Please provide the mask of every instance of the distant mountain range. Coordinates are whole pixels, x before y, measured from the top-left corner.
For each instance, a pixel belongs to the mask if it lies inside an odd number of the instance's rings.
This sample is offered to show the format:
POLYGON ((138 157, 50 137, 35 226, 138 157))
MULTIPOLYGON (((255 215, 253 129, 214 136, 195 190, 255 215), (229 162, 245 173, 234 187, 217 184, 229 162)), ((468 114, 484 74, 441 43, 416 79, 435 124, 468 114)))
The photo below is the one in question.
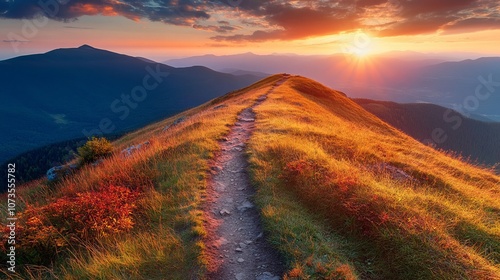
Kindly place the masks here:
POLYGON ((75 138, 87 137, 93 134, 117 134, 140 127, 202 103, 231 91, 254 83, 259 77, 247 74, 235 75, 217 72, 202 66, 182 68, 176 68, 143 59, 115 53, 84 45, 78 48, 59 49, 43 54, 31 55, 0 61, 0 84, 2 84, 0 112, 0 128, 2 132, 0 136, 0 162, 26 151, 49 144, 75 138))
POLYGON ((496 57, 484 58, 454 62, 448 62, 437 56, 426 56, 421 54, 401 53, 370 57, 363 59, 341 54, 328 56, 320 55, 303 56, 299 55, 258 55, 250 53, 236 55, 218 56, 212 55, 198 56, 166 61, 168 65, 185 67, 195 65, 202 65, 216 70, 231 69, 238 69, 248 71, 271 73, 286 72, 306 76, 319 81, 331 87, 344 91, 350 97, 392 101, 404 103, 423 102, 436 104, 455 109, 467 116, 474 118, 500 121, 500 58, 496 57))
POLYGON ((397 128, 416 139, 424 143, 429 144, 441 149, 452 151, 465 157, 482 164, 489 165, 500 164, 500 123, 483 122, 465 117, 457 112, 443 107, 432 104, 402 104, 391 102, 377 101, 365 99, 355 99, 353 100, 365 109, 396 128, 397 128))

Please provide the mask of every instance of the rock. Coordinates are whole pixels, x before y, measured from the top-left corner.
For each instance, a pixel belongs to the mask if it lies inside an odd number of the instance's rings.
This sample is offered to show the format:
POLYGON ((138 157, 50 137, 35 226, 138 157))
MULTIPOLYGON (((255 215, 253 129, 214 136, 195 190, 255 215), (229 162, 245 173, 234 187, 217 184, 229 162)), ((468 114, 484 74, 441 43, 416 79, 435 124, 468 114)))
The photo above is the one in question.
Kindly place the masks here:
POLYGON ((221 104, 216 106, 212 109, 215 110, 223 108, 227 107, 229 107, 225 104, 221 104))
POLYGON ((235 275, 235 279, 238 280, 244 280, 245 278, 245 274, 243 273, 238 273, 235 275))
POLYGON ((179 124, 184 122, 187 118, 188 117, 183 116, 177 119, 171 124, 170 125, 166 125, 163 130, 164 131, 166 131, 172 127, 173 127, 179 124))
POLYGON ((382 163, 373 166, 374 169, 380 172, 383 171, 388 172, 392 179, 400 181, 405 181, 405 180, 417 182, 419 180, 417 180, 413 177, 401 169, 390 164, 386 163, 382 163))
POLYGON ((219 171, 222 169, 218 166, 215 165, 210 167, 212 169, 210 170, 219 171))
POLYGON ((227 216, 231 215, 231 212, 230 211, 226 209, 221 209, 223 210, 219 210, 221 211, 219 212, 221 216, 227 216))
POLYGON ((245 243, 242 242, 238 244, 240 248, 244 249, 244 247, 245 249, 248 245, 245 243))
POLYGON ((58 171, 62 170, 63 167, 61 166, 57 166, 50 168, 46 173, 47 178, 49 181, 53 181, 57 179, 58 177, 58 171))
POLYGON ((234 250, 237 252, 241 252, 239 253, 243 252, 242 248, 239 248, 239 247, 234 250))
POLYGON ((254 206, 251 202, 247 201, 244 201, 241 205, 237 207, 238 211, 243 212, 254 207, 254 206))
POLYGON ((245 260, 243 258, 239 258, 236 260, 240 263, 243 263, 245 260))
POLYGON ((216 246, 219 247, 224 245, 229 244, 229 241, 223 237, 220 237, 216 242, 216 246))
POLYGON ((243 117, 239 119, 240 121, 247 122, 255 122, 255 119, 253 118, 243 118, 243 117))
POLYGON ((278 276, 276 276, 269 272, 264 272, 263 274, 256 277, 256 280, 280 280, 280 277, 278 276))
POLYGON ((56 166, 49 169, 46 173, 47 179, 50 181, 54 181, 59 179, 74 172, 77 168, 78 170, 78 165, 76 164, 70 164, 66 165, 56 166))
POLYGON ((262 232, 258 234, 256 238, 256 240, 258 240, 262 238, 263 236, 263 232, 262 232))
POLYGON ((183 122, 187 119, 185 116, 183 116, 179 118, 174 121, 173 124, 174 126, 179 124, 183 122))
POLYGON ((149 146, 151 142, 147 141, 136 145, 133 145, 129 147, 124 149, 121 151, 121 155, 127 158, 129 157, 137 151, 144 148, 149 146))

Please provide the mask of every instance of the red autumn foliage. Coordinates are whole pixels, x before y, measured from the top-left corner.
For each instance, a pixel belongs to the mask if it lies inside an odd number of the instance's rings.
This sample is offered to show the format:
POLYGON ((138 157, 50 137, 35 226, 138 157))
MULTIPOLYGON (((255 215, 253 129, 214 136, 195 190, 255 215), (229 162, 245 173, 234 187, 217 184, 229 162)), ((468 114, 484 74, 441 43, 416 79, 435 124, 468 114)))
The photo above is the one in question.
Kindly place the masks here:
POLYGON ((49 260, 56 256, 61 249, 100 237, 130 230, 134 227, 133 213, 137 208, 136 202, 140 194, 138 190, 133 190, 124 187, 112 185, 97 191, 78 193, 74 196, 60 198, 44 206, 28 206, 19 216, 17 248, 37 260, 49 260))

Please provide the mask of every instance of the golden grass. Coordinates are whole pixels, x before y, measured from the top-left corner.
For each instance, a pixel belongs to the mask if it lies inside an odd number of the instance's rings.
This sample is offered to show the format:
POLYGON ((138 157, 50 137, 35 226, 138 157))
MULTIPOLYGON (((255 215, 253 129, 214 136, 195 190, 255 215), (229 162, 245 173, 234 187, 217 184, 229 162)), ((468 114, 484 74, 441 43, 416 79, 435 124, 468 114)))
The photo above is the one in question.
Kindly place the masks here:
POLYGON ((364 110, 339 93, 328 89, 319 84, 301 77, 294 77, 275 91, 267 101, 257 108, 257 128, 251 140, 250 156, 253 178, 258 187, 257 199, 263 210, 264 221, 273 241, 288 259, 290 267, 289 278, 300 273, 300 279, 322 277, 330 279, 500 279, 500 178, 491 172, 425 146, 392 128, 364 110), (390 171, 377 167, 383 163, 390 164, 412 176, 413 180, 398 180, 390 171), (327 266, 313 271, 307 265, 312 256, 314 262, 320 262, 327 258, 332 260, 327 266), (310 243, 304 242, 299 247, 295 242, 305 231, 307 236, 324 236, 310 243), (334 248, 327 255, 317 254, 321 247, 334 248), (305 230, 309 222, 316 226, 312 231, 305 230))
MULTIPOLYGON (((500 279, 500 178, 490 171, 477 167, 451 155, 427 147, 387 125, 342 95, 305 78, 293 77, 273 92, 265 102, 256 108, 257 118, 256 129, 250 140, 249 156, 251 177, 257 188, 256 202, 272 244, 287 259, 288 271, 285 279, 500 279), (410 174, 412 180, 397 179, 391 171, 380 167, 383 162, 410 174)), ((124 279, 203 279, 205 262, 201 238, 205 233, 201 208, 204 199, 210 162, 219 150, 218 141, 226 136, 240 111, 248 107, 283 76, 275 75, 256 84, 127 135, 114 142, 115 154, 97 166, 86 166, 74 174, 55 184, 39 181, 18 187, 18 211, 22 212, 27 205, 45 205, 59 198, 70 197, 78 193, 95 191, 110 184, 143 190, 135 220, 135 228, 128 232, 96 239, 61 253, 52 266, 45 267, 34 264, 19 264, 19 279, 124 279), (123 148, 150 140, 150 145, 126 159, 119 153, 123 148), (181 116, 187 117, 185 121, 164 131, 165 127, 181 116), (215 109, 220 103, 228 106, 215 109)), ((1 204, 0 219, 5 220, 5 205, 1 204)))
MULTIPOLYGON (((204 265, 203 252, 204 247, 199 238, 205 234, 201 211, 209 163, 219 148, 218 141, 229 132, 229 127, 235 123, 237 114, 243 109, 248 107, 275 81, 281 77, 275 76, 264 80, 252 86, 230 94, 166 120, 146 127, 123 137, 114 143, 116 153, 97 166, 87 165, 75 173, 54 184, 41 181, 18 187, 18 196, 24 201, 18 204, 18 212, 22 212, 27 204, 41 206, 50 203, 58 198, 70 197, 80 193, 95 191, 110 184, 143 190, 137 213, 134 213, 135 227, 132 231, 87 242, 81 246, 76 245, 70 249, 60 253, 54 264, 49 267, 18 263, 19 278, 34 279, 52 278, 56 275, 62 279, 194 279, 203 278, 204 265), (149 140, 150 145, 127 158, 119 153, 123 149, 149 140), (181 116, 186 116, 185 121, 164 131, 166 126, 172 123, 181 116), (225 107, 214 109, 215 105, 225 104, 225 107)), ((5 207, 2 203, 1 219, 5 220, 5 207)), ((5 274, 12 279, 17 276, 5 274)))

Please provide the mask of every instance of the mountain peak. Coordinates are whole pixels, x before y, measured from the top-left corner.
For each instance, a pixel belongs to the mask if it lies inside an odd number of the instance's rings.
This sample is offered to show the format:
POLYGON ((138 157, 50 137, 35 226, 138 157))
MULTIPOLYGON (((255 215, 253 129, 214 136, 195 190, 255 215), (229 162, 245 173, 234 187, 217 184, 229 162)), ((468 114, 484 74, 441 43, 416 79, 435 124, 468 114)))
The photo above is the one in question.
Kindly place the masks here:
POLYGON ((78 46, 78 49, 90 49, 94 50, 97 49, 89 45, 85 44, 83 46, 82 44, 79 48, 78 46))

